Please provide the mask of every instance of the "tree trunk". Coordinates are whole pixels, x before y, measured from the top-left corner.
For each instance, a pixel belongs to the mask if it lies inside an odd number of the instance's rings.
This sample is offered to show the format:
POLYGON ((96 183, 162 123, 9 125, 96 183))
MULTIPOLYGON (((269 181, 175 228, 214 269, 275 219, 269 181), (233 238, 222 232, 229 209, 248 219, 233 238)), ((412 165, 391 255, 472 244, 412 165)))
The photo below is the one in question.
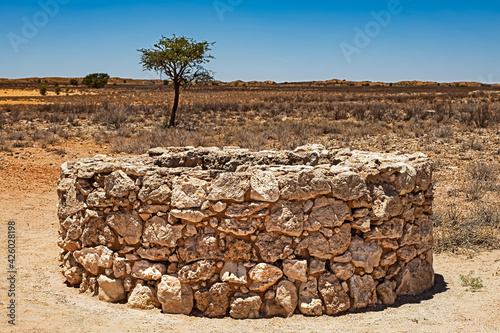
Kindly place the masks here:
POLYGON ((174 85, 174 89, 175 93, 174 102, 172 109, 170 118, 169 127, 175 127, 175 122, 176 114, 179 102, 180 89, 180 85, 175 79, 173 83, 174 85))

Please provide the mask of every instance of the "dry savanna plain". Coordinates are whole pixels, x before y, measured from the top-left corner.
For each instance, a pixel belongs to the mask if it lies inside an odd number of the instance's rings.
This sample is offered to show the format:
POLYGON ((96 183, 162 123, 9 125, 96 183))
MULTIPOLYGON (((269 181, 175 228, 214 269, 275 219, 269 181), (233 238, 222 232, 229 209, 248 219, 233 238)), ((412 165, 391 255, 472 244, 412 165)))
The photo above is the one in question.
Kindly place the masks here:
POLYGON ((201 332, 500 332, 500 87, 470 83, 442 84, 411 82, 392 84, 337 81, 275 84, 271 82, 235 82, 196 86, 182 92, 177 128, 162 127, 173 101, 173 90, 159 81, 143 81, 113 78, 105 88, 96 90, 69 84, 69 79, 0 80, 0 238, 1 250, 0 279, 1 301, 0 332, 144 332, 148 331, 201 332), (141 311, 129 308, 126 304, 107 304, 66 285, 60 271, 58 239, 57 196, 56 188, 61 164, 67 161, 102 154, 117 156, 145 153, 149 148, 161 146, 238 146, 252 150, 291 150, 306 144, 320 144, 326 147, 386 152, 426 153, 434 163, 434 263, 436 286, 421 296, 400 298, 393 306, 381 306, 336 317, 308 317, 297 314, 292 317, 254 320, 214 319, 163 314, 160 310, 141 311), (9 221, 15 221, 17 277, 15 282, 16 304, 15 326, 8 324, 7 309, 9 288, 7 246, 9 221), (43 97, 39 91, 40 84, 46 85, 49 91, 43 97))

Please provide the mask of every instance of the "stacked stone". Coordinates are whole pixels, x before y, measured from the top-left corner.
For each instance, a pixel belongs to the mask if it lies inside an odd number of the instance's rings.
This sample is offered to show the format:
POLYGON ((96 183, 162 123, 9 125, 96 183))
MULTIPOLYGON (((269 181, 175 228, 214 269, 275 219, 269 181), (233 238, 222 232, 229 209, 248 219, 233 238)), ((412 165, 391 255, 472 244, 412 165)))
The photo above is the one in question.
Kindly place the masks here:
POLYGON ((299 312, 306 315, 335 315, 349 310, 394 303, 398 295, 417 295, 431 288, 435 282, 432 264, 432 165, 424 155, 380 154, 346 150, 329 150, 317 144, 290 151, 274 152, 270 151, 254 152, 234 147, 153 149, 147 155, 118 159, 102 156, 64 163, 58 188, 62 271, 68 283, 106 302, 126 302, 132 307, 146 309, 161 307, 164 313, 199 314, 209 317, 253 318, 279 316, 287 317, 299 312))

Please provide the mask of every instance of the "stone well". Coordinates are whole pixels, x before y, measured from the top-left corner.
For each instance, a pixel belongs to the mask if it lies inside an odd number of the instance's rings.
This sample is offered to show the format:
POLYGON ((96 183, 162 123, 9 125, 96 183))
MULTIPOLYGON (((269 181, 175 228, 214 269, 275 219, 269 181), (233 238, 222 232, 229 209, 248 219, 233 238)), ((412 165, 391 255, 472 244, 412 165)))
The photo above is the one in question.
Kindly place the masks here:
POLYGON ((393 304, 399 295, 417 295, 431 288, 434 283, 432 244, 432 166, 425 155, 382 154, 345 150, 330 150, 318 145, 300 147, 294 151, 268 151, 254 152, 234 147, 218 148, 159 148, 150 150, 148 154, 129 158, 111 158, 102 155, 63 164, 58 189, 62 272, 68 283, 105 302, 126 302, 131 307, 144 309, 161 308, 164 313, 195 314, 213 317, 253 318, 279 316, 288 317, 296 313, 314 316, 325 314, 334 315, 379 304, 393 304))

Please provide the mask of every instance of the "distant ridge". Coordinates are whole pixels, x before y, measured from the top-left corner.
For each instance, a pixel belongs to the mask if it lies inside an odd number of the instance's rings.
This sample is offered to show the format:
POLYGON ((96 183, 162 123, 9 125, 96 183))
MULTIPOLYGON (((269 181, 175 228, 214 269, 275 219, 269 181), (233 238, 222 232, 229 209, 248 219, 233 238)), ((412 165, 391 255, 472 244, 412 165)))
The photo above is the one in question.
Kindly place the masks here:
MULTIPOLYGON (((469 87, 500 87, 500 83, 487 83, 463 81, 456 82, 412 81, 387 82, 357 81, 352 81, 337 79, 332 79, 325 81, 280 82, 279 83, 270 80, 266 81, 245 81, 239 80, 228 82, 214 81, 207 84, 211 85, 232 86, 236 87, 255 86, 290 85, 325 86, 378 86, 382 87, 393 86, 399 87, 410 86, 414 87, 419 86, 446 86, 469 87)), ((70 77, 32 77, 13 79, 0 78, 0 84, 56 84, 69 85, 70 79, 77 79, 81 85, 82 78, 70 77)), ((138 79, 111 77, 108 84, 115 85, 144 85, 155 84, 162 85, 163 81, 156 79, 138 79)))

